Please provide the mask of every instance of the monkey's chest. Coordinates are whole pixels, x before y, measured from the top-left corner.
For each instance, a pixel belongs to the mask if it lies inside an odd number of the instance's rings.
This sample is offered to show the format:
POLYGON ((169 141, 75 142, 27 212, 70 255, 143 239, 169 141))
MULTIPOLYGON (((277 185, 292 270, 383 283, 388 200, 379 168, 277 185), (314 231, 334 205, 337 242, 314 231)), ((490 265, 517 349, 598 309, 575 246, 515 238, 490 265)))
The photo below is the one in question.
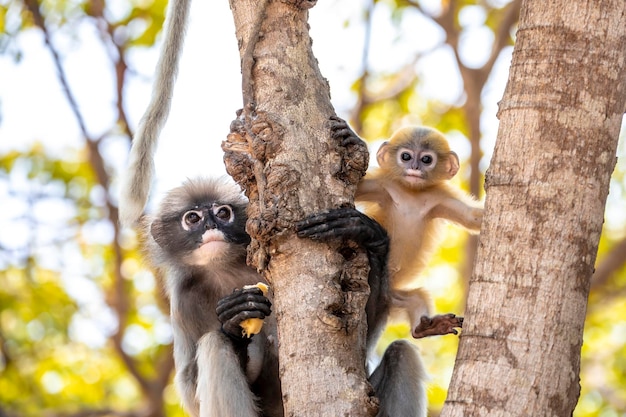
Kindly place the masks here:
POLYGON ((391 221, 390 228, 399 234, 414 233, 422 229, 428 221, 430 212, 433 208, 425 194, 419 198, 415 198, 415 195, 397 190, 390 190, 391 205, 387 214, 391 221))
POLYGON ((390 194, 392 201, 386 213, 382 213, 386 218, 383 224, 390 236, 390 254, 389 265, 392 275, 392 287, 397 288, 406 286, 424 269, 436 239, 438 227, 438 222, 431 218, 432 205, 424 193, 419 198, 415 198, 411 195, 399 192, 395 194, 390 194))

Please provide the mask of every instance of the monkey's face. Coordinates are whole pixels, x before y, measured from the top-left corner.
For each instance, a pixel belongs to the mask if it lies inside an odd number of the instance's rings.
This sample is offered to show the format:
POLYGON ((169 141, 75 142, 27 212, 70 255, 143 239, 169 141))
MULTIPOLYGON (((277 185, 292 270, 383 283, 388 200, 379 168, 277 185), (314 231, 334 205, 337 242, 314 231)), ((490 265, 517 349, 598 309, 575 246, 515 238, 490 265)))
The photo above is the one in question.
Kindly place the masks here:
POLYGON ((161 248, 173 258, 177 259, 190 266, 206 266, 212 263, 233 255, 232 245, 246 245, 251 241, 245 230, 245 224, 246 218, 244 208, 229 204, 224 204, 212 201, 202 203, 194 205, 171 215, 165 215, 154 221, 151 227, 152 235, 161 248))
POLYGON ((401 168, 403 180, 410 186, 419 187, 425 185, 429 182, 432 171, 436 168, 438 160, 438 155, 430 149, 423 148, 419 147, 399 147, 396 153, 396 165, 401 168))
POLYGON ((399 130, 391 137, 390 141, 383 144, 378 152, 377 157, 380 166, 393 178, 397 178, 401 183, 410 188, 419 189, 430 186, 438 182, 452 178, 458 170, 458 157, 450 149, 446 138, 436 130, 422 127, 408 127, 399 130))

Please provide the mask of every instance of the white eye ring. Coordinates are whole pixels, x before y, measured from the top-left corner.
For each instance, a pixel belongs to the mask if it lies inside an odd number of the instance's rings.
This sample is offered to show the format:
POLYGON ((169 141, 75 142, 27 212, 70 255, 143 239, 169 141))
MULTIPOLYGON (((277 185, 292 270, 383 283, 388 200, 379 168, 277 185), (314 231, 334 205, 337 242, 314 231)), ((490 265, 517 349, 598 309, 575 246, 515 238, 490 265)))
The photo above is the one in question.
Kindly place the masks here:
POLYGON ((234 220, 234 212, 229 205, 213 205, 212 210, 215 217, 220 220, 224 221, 231 224, 234 220))
POLYGON ((196 210, 190 210, 185 212, 181 220, 181 224, 184 230, 190 230, 191 226, 197 223, 202 221, 204 217, 202 211, 196 210))
POLYGON ((409 162, 414 159, 414 152, 409 149, 405 148, 400 148, 397 154, 398 162, 402 164, 402 163, 406 163, 409 162))
POLYGON ((420 162, 424 164, 425 165, 429 166, 433 165, 434 166, 437 162, 437 157, 435 153, 431 152, 425 152, 420 155, 420 162))

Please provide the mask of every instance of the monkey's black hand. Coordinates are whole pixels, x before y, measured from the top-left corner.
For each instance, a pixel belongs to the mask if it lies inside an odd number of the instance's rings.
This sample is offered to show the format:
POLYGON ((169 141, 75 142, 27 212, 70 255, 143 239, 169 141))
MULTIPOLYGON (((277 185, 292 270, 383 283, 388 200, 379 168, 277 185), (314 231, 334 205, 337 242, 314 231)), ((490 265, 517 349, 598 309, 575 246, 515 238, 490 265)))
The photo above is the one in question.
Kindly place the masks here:
POLYGON ((432 317, 425 316, 421 317, 420 324, 411 332, 414 338, 420 338, 439 335, 453 334, 457 335, 459 331, 455 328, 461 328, 463 323, 463 317, 459 317, 453 314, 446 314, 444 315, 437 315, 432 317))
POLYGON ((264 296, 262 291, 257 287, 243 289, 237 289, 231 294, 218 301, 216 311, 219 320, 222 324, 222 330, 231 337, 240 339, 243 338, 241 323, 245 320, 254 318, 263 319, 271 314, 271 303, 268 298, 264 296))
POLYGON ((341 145, 344 146, 353 145, 366 146, 363 140, 359 137, 356 134, 349 126, 346 121, 342 119, 337 116, 331 116, 329 123, 331 130, 331 137, 335 139, 340 140, 341 145))
POLYGON ((385 230, 374 220, 355 209, 351 208, 340 208, 312 215, 305 219, 296 223, 296 229, 298 237, 307 237, 312 239, 325 241, 330 239, 337 238, 352 240, 368 252, 368 256, 376 256, 386 258, 389 248, 389 239, 385 230))

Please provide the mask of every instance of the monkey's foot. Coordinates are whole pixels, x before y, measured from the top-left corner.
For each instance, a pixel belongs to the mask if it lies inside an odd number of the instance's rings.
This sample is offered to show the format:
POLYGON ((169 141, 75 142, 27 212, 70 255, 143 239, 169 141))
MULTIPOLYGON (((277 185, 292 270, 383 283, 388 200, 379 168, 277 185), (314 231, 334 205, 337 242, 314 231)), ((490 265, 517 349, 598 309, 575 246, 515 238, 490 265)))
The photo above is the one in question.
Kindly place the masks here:
POLYGON ((412 331, 412 336, 417 339, 432 336, 451 334, 457 335, 459 331, 455 328, 462 328, 463 317, 458 317, 453 314, 446 314, 444 315, 437 315, 432 317, 424 316, 421 317, 420 322, 412 331))

